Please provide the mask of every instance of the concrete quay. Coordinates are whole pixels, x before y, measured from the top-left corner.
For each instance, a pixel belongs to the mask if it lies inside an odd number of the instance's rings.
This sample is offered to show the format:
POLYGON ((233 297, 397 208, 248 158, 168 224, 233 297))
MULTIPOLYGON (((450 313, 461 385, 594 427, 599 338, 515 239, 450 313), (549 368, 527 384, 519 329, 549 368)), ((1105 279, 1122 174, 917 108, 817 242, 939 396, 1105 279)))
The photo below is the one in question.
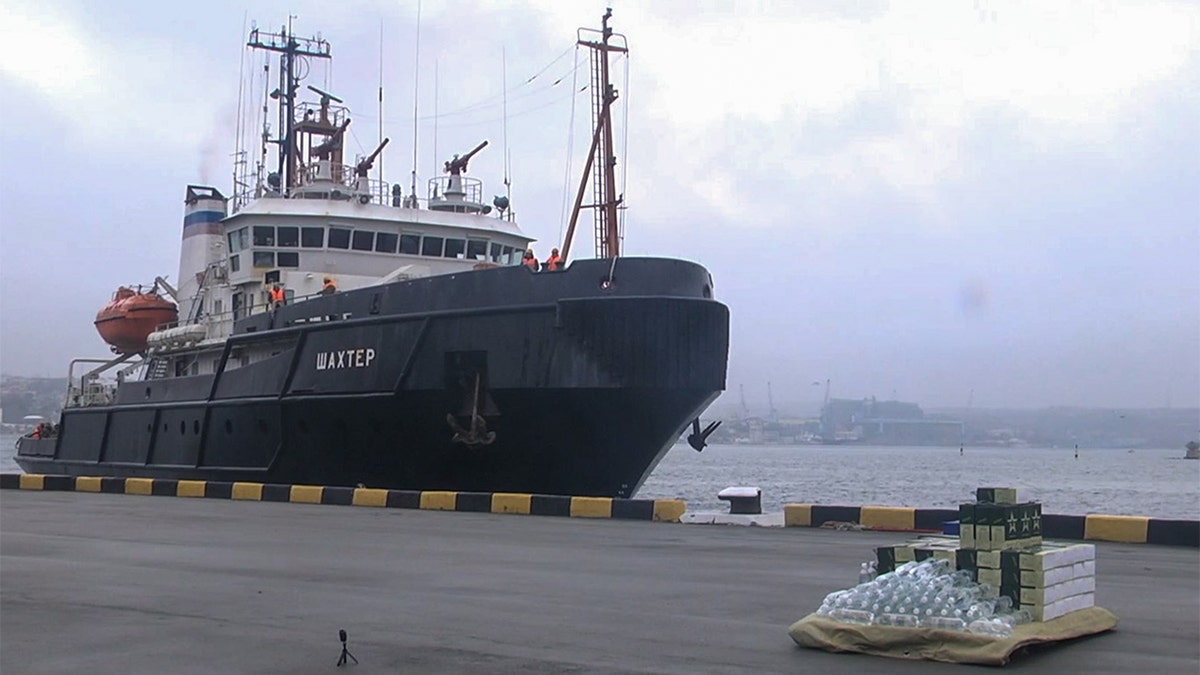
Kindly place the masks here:
MULTIPOLYGON (((364 673, 627 673, 960 672, 964 666, 826 653, 798 648, 785 633, 789 625, 816 608, 826 593, 856 583, 859 563, 871 557, 871 547, 901 540, 905 535, 798 528, 756 528, 203 499, 166 499, 125 495, 11 490, 0 493, 0 672, 9 673, 125 672, 364 673), (359 665, 338 670, 338 629, 345 629, 359 665)), ((1016 657, 1008 668, 1027 672, 1190 673, 1200 670, 1200 556, 1194 548, 1102 543, 1098 545, 1098 602, 1122 619, 1116 631, 1016 657)))

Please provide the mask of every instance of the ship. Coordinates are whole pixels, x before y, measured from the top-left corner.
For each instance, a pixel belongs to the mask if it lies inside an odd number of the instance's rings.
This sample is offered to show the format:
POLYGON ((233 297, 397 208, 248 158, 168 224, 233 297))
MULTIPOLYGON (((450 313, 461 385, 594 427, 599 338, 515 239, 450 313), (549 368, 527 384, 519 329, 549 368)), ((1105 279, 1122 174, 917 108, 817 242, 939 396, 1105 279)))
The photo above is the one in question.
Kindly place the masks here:
POLYGON ((488 145, 486 140, 444 162, 444 174, 429 180, 425 195, 388 182, 371 172, 388 139, 348 164, 343 144, 351 113, 338 96, 303 82, 301 65, 332 57, 329 41, 295 35, 290 23, 273 32, 252 28, 246 48, 268 52, 279 87, 262 101, 278 107, 276 135, 263 111, 262 158, 253 169, 245 161, 228 197, 211 185, 186 186, 178 276, 173 284, 159 276, 150 291, 122 288, 96 319, 113 355, 71 360, 66 401, 57 422, 17 441, 16 463, 31 473, 493 492, 632 497, 681 434, 699 450, 716 424, 701 427, 700 416, 725 387, 730 310, 714 297, 713 277, 703 265, 678 257, 623 257, 621 221, 625 206, 616 189, 610 60, 628 52, 627 39, 610 27, 611 10, 598 29, 579 29, 576 42, 591 62, 592 138, 557 264, 540 265, 525 254, 533 240, 518 224, 506 194, 485 203, 483 183, 468 173, 469 160, 488 145), (594 220, 595 257, 573 257, 570 248, 582 212, 594 220))

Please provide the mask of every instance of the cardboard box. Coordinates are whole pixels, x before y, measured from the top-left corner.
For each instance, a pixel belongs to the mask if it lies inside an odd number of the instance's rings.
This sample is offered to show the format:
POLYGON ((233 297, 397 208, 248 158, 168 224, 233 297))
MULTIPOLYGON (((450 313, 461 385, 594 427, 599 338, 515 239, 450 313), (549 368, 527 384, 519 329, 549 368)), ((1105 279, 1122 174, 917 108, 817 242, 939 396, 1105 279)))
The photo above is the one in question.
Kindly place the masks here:
POLYGON ((1017 504, 1017 488, 981 487, 976 489, 976 499, 978 503, 999 504, 1017 504))

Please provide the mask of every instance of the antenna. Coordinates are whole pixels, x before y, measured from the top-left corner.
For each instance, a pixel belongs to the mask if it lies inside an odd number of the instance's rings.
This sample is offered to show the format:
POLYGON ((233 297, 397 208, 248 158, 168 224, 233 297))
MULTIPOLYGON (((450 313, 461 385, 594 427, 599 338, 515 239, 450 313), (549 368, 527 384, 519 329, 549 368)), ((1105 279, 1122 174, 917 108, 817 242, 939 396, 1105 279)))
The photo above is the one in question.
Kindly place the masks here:
POLYGON ((411 182, 411 196, 415 203, 416 197, 417 167, 418 159, 418 93, 419 70, 421 1, 417 2, 416 34, 414 50, 414 72, 413 139, 413 160, 411 182))
POLYGON ((438 109, 439 61, 435 59, 434 110, 434 127, 433 150, 433 154, 435 165, 434 173, 437 172, 437 161, 438 156, 437 152, 438 128, 438 109))
POLYGON ((507 87, 506 64, 506 49, 502 47, 502 75, 503 97, 503 116, 504 174, 505 196, 509 199, 511 204, 509 165, 509 148, 507 140, 507 87))
MULTIPOLYGON (((378 102, 378 139, 381 145, 383 141, 384 110, 383 65, 384 61, 383 57, 384 29, 383 21, 381 18, 380 25, 379 56, 379 79, 378 102)), ((386 191, 386 186, 383 185, 383 157, 379 156, 378 179, 382 190, 386 191)))

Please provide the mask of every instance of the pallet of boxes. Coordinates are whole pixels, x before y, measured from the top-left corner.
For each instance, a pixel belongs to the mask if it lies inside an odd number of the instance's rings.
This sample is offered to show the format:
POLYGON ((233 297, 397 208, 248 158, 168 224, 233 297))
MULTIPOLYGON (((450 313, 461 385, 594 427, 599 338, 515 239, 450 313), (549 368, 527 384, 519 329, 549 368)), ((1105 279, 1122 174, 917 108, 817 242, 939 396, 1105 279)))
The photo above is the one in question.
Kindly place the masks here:
POLYGON ((1031 645, 1062 641, 1106 631, 1116 626, 1116 616, 1095 605, 1096 573, 1095 546, 1090 544, 1043 541, 1041 533, 1041 503, 1019 503, 1015 488, 979 488, 975 502, 960 505, 959 537, 927 536, 876 549, 876 560, 861 567, 859 586, 829 594, 818 610, 792 625, 788 632, 799 645, 832 651, 859 652, 902 658, 999 665, 1007 663, 1015 652, 1031 645))

